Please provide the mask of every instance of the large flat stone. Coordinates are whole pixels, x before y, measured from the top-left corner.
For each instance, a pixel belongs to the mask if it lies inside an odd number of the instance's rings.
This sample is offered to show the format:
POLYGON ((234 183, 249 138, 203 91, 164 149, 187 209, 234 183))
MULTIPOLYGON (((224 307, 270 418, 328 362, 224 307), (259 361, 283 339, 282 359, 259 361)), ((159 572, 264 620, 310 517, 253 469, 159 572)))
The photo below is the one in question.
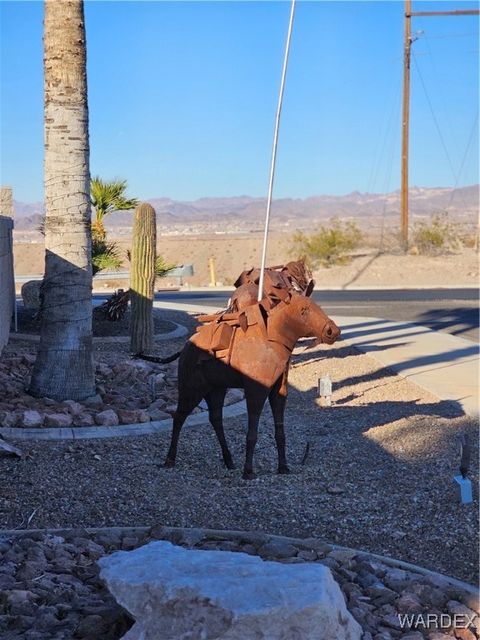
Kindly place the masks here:
POLYGON ((343 594, 328 568, 314 563, 292 564, 264 561, 258 556, 225 551, 207 551, 186 549, 159 540, 129 552, 117 552, 100 560, 101 576, 116 599, 135 618, 136 623, 125 636, 123 640, 251 640, 361 640, 362 629, 346 609, 343 594))

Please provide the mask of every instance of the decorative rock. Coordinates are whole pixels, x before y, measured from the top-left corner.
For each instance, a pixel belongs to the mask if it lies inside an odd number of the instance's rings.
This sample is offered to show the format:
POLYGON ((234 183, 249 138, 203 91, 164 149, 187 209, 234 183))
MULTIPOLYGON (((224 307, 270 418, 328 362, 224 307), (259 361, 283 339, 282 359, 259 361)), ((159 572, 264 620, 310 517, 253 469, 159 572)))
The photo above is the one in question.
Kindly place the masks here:
POLYGON ((95 417, 95 424, 103 426, 115 426, 119 424, 119 419, 115 411, 111 409, 106 410, 98 413, 95 417))
POLYGON ((16 425, 17 421, 17 416, 14 412, 8 411, 0 411, 0 425, 3 427, 12 427, 16 425))
POLYGON ((27 428, 31 428, 40 427, 43 422, 43 417, 38 411, 34 410, 27 410, 22 413, 21 418, 21 425, 27 428))
POLYGON ((98 393, 94 395, 89 397, 82 401, 85 406, 92 408, 98 408, 102 406, 103 405, 103 401, 100 395, 98 393))
POLYGON ((117 409, 117 413, 120 424, 133 424, 138 422, 138 414, 137 410, 121 409, 117 409))
POLYGON ((259 548, 258 553, 259 556, 269 559, 277 559, 288 558, 296 555, 297 549, 292 545, 282 541, 271 541, 264 544, 259 548))
POLYGON ((150 409, 150 408, 147 410, 151 420, 154 421, 159 421, 169 419, 171 419, 171 415, 159 409, 150 409))
POLYGON ((407 572, 401 569, 392 568, 388 570, 384 578, 385 584, 390 588, 394 590, 401 591, 406 585, 411 580, 407 572))
POLYGON ((396 605, 399 612, 404 613, 409 613, 420 612, 422 609, 422 604, 417 596, 411 593, 406 592, 397 600, 396 605))
POLYGON ((328 555, 332 558, 338 561, 346 566, 351 566, 352 561, 359 552, 353 550, 347 549, 343 549, 339 548, 337 549, 333 549, 328 555))
POLYGON ((340 640, 361 640, 362 629, 347 610, 342 593, 328 570, 317 564, 286 565, 272 562, 264 562, 256 556, 230 552, 188 550, 174 546, 167 542, 153 542, 131 552, 118 552, 100 560, 101 576, 120 604, 135 617, 136 623, 126 636, 130 639, 173 640, 182 637, 203 638, 207 637, 232 640, 286 638, 300 637, 304 640, 318 640, 318 630, 322 628, 322 635, 340 640))
POLYGON ((148 410, 162 409, 167 405, 166 401, 162 398, 158 398, 148 406, 148 410))
POLYGON ((75 417, 75 425, 78 426, 93 426, 95 423, 93 418, 90 414, 86 413, 83 413, 75 417))
POLYGON ((137 413, 137 420, 139 423, 143 423, 150 422, 150 415, 147 410, 139 409, 137 413))
POLYGON ((227 392, 225 399, 225 404, 227 405, 235 403, 240 401, 244 399, 244 391, 240 389, 229 389, 227 392))
POLYGON ((62 404, 67 407, 70 413, 75 416, 80 414, 83 412, 84 408, 81 404, 75 401, 71 400, 66 400, 62 402, 62 404))
POLYGON ((45 424, 50 427, 67 427, 71 426, 73 421, 71 414, 58 413, 56 414, 47 414, 45 417, 45 424))
POLYGON ((32 280, 24 283, 21 288, 21 293, 24 306, 26 309, 37 310, 40 308, 40 289, 42 284, 42 280, 32 280))

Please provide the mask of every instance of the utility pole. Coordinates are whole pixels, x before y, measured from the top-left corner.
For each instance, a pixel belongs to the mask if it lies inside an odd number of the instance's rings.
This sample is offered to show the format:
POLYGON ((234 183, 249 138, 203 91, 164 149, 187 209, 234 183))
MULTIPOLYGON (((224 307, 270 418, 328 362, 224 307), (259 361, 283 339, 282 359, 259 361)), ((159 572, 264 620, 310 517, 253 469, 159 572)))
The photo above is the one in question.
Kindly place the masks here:
POLYGON ((411 51, 411 0, 405 0, 404 33, 404 54, 403 77, 402 130, 402 147, 401 170, 401 237, 403 248, 406 252, 408 248, 408 219, 409 215, 408 196, 409 185, 408 178, 409 142, 409 115, 410 93, 410 73, 411 51))
POLYGON ((404 52, 403 85, 402 126, 401 188, 401 237, 404 250, 408 250, 408 236, 409 206, 408 193, 409 189, 408 172, 409 148, 409 116, 410 94, 410 77, 411 45, 413 41, 411 34, 411 17, 449 16, 480 15, 480 10, 425 11, 416 12, 412 12, 411 6, 412 0, 405 0, 404 27, 404 52))

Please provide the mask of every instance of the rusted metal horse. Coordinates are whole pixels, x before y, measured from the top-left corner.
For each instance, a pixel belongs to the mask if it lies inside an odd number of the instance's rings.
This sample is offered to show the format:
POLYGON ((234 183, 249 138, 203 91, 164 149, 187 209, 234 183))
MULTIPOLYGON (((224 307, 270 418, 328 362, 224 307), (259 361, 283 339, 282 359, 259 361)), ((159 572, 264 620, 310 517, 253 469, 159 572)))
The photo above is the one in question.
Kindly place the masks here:
MULTIPOLYGON (((265 268, 262 300, 264 304, 268 301, 270 307, 284 299, 294 290, 307 296, 311 295, 315 284, 310 271, 302 260, 289 262, 285 265, 265 268)), ((258 268, 242 272, 233 285, 237 288, 229 300, 228 310, 233 312, 242 310, 247 306, 257 303, 260 272, 258 268)))
POLYGON ((198 320, 205 322, 189 340, 180 355, 178 374, 178 406, 173 418, 173 428, 171 442, 165 463, 165 467, 174 467, 180 431, 187 417, 203 398, 207 401, 210 419, 220 444, 226 468, 233 469, 234 465, 225 437, 222 416, 225 395, 228 388, 244 388, 248 414, 248 425, 244 479, 253 479, 253 457, 260 415, 268 396, 274 420, 279 473, 288 473, 285 448, 284 415, 287 393, 288 365, 294 345, 300 337, 315 337, 321 342, 332 344, 340 336, 340 330, 330 318, 309 297, 294 290, 281 288, 279 301, 273 301, 267 297, 260 302, 247 304, 242 310, 201 317, 198 320))

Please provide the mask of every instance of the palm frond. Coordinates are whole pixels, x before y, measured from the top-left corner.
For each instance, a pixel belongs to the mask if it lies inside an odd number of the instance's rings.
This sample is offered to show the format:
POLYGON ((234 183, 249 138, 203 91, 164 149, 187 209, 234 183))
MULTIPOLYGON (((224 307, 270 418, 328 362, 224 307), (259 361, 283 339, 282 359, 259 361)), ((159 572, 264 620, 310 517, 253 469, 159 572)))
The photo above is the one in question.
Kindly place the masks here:
POLYGON ((128 198, 124 195, 128 184, 126 180, 115 179, 110 181, 103 181, 100 177, 96 176, 91 179, 90 189, 91 203, 95 210, 97 220, 101 221, 103 217, 117 210, 126 210, 131 209, 137 206, 138 202, 137 198, 128 198))
POLYGON ((122 265, 122 260, 119 254, 119 250, 116 243, 94 238, 92 238, 92 275, 95 276, 99 271, 108 270, 114 271, 119 269, 122 265))
POLYGON ((156 277, 164 277, 168 275, 171 270, 175 269, 179 265, 175 264, 168 264, 162 256, 158 255, 155 261, 155 273, 156 277))

